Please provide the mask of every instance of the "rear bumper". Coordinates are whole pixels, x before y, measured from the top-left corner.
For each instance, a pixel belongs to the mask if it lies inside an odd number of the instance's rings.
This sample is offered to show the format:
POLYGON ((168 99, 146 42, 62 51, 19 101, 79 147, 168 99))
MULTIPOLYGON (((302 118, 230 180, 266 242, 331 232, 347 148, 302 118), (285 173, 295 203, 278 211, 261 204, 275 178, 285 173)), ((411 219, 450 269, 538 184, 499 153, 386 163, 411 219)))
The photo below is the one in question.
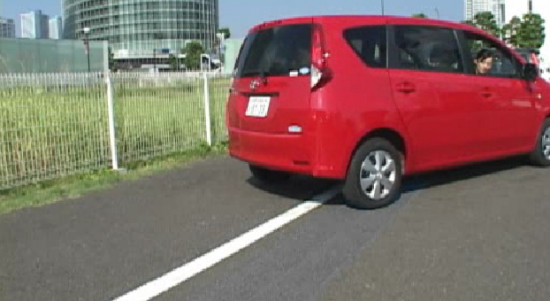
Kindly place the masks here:
POLYGON ((271 134, 247 131, 234 128, 229 128, 229 151, 231 156, 245 162, 271 169, 284 171, 301 174, 312 175, 314 170, 313 153, 315 146, 313 138, 304 135, 288 134, 271 134))

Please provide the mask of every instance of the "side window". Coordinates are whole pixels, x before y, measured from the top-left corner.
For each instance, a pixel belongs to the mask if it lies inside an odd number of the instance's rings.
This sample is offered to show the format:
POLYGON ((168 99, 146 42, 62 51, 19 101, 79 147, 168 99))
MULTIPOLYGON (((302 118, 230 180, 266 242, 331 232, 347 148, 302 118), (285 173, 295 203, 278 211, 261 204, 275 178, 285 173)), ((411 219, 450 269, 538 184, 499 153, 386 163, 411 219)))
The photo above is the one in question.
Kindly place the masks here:
POLYGON ((517 60, 512 56, 510 52, 494 41, 483 36, 470 32, 464 32, 466 46, 470 56, 467 63, 471 64, 471 72, 472 74, 506 78, 518 78, 520 74, 517 60))
POLYGON ((425 70, 429 71, 459 73, 464 72, 464 67, 462 61, 458 42, 453 30, 441 28, 420 26, 396 26, 395 31, 396 59, 398 66, 395 67, 402 69, 425 70))
POLYGON ((387 68, 387 31, 385 26, 363 26, 365 27, 352 28, 344 31, 344 37, 354 51, 368 66, 378 68, 387 68))

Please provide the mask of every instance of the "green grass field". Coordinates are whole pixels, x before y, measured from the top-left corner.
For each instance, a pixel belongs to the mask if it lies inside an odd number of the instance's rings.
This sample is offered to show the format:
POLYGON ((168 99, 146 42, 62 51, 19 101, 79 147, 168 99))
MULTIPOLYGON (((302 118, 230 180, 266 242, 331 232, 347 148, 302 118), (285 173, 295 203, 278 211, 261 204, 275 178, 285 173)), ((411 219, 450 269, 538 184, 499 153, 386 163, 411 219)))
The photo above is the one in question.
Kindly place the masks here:
MULTIPOLYGON (((88 88, 74 87, 32 86, 0 89, 0 190, 81 173, 107 169, 110 164, 110 157, 106 89, 103 84, 97 83, 88 88)), ((201 80, 189 80, 182 78, 167 84, 150 83, 128 78, 122 78, 114 83, 116 133, 119 162, 123 166, 193 149, 204 145, 206 137, 204 110, 203 84, 201 80)), ((225 141, 224 111, 230 79, 211 79, 209 84, 212 130, 214 142, 225 141)))

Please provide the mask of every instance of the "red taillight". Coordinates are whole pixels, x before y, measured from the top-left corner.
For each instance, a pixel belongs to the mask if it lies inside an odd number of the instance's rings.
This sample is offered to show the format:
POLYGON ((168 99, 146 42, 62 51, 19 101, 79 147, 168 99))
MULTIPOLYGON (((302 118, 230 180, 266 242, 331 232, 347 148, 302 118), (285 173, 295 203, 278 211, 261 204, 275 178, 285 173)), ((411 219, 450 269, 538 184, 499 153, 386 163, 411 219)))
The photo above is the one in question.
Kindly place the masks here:
POLYGON ((235 76, 231 76, 229 86, 229 91, 230 95, 238 94, 235 92, 237 91, 236 88, 236 83, 235 76))
POLYGON ((311 80, 311 88, 315 88, 319 86, 319 84, 328 78, 330 73, 327 64, 327 59, 329 55, 325 47, 324 38, 322 29, 320 25, 317 24, 313 26, 312 43, 312 57, 311 80))
POLYGON ((312 42, 312 62, 315 67, 319 68, 323 68, 326 63, 324 39, 321 27, 318 25, 314 25, 313 29, 312 42))

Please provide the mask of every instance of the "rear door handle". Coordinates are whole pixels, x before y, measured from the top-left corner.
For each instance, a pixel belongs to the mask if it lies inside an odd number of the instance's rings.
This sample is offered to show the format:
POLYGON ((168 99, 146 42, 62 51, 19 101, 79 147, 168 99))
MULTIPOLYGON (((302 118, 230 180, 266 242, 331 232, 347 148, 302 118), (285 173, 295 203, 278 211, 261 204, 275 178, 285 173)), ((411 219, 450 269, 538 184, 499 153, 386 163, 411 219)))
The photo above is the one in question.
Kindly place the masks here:
POLYGON ((489 88, 484 88, 484 89, 481 94, 483 97, 488 98, 492 97, 493 95, 493 94, 489 88))
POLYGON ((416 91, 415 85, 409 82, 402 82, 398 84, 397 85, 397 91, 407 94, 412 93, 416 91))

